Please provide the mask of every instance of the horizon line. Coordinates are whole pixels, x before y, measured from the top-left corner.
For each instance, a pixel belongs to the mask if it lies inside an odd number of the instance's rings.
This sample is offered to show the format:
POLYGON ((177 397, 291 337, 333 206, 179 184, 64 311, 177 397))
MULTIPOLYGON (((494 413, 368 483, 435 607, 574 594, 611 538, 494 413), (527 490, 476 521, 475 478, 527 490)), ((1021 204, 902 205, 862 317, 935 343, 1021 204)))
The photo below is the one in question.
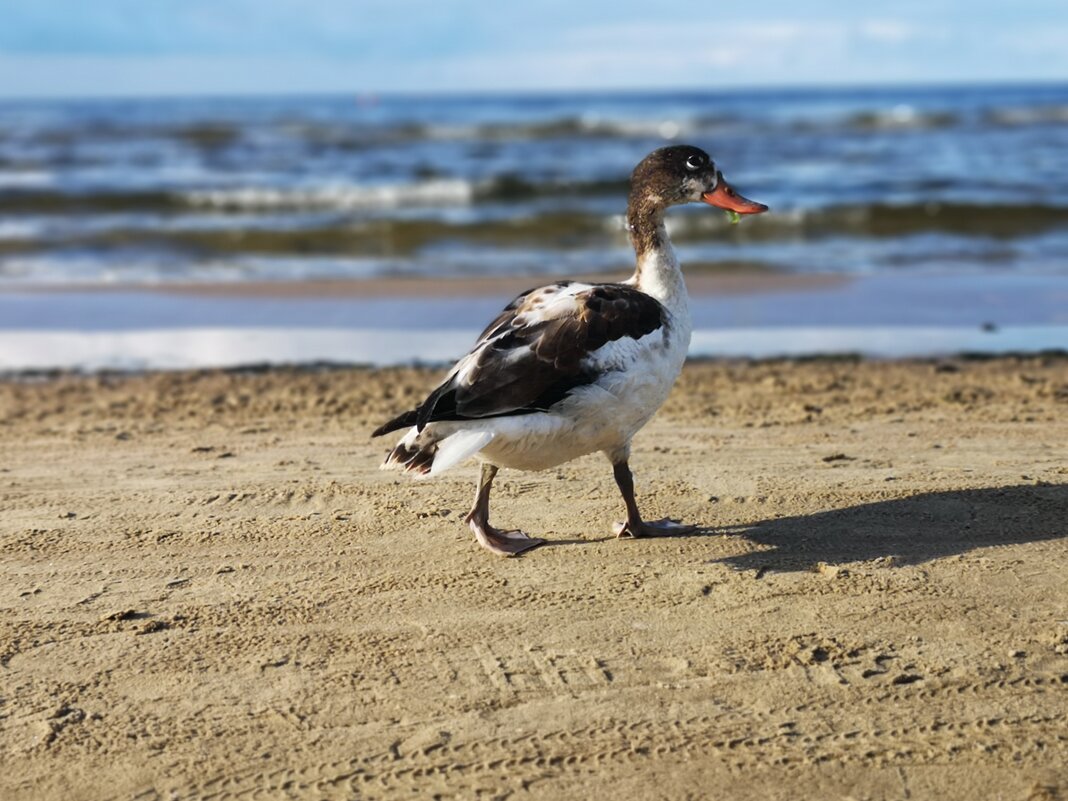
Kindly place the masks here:
POLYGON ((1068 77, 1025 79, 947 79, 930 81, 842 82, 822 82, 742 85, 711 87, 706 86, 604 87, 531 88, 405 89, 331 89, 300 91, 247 90, 238 92, 186 91, 163 91, 152 95, 143 92, 88 94, 42 94, 36 95, 0 94, 0 103, 60 103, 126 101, 169 101, 289 99, 320 98, 345 98, 374 100, 389 99, 468 99, 509 97, 534 98, 549 96, 624 96, 689 94, 708 96, 737 94, 816 93, 834 93, 854 91, 938 91, 943 90, 1029 88, 1068 88, 1068 77))

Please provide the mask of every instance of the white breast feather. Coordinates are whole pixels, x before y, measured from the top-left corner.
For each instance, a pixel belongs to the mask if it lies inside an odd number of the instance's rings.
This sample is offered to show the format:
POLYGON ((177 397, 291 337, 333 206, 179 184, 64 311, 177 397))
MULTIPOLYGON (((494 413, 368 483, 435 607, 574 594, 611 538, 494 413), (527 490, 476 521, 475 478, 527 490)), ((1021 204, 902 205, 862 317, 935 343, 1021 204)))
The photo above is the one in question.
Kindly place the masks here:
POLYGON ((492 441, 494 434, 488 431, 460 431, 447 437, 439 443, 430 472, 422 477, 438 475, 451 467, 476 453, 492 441))

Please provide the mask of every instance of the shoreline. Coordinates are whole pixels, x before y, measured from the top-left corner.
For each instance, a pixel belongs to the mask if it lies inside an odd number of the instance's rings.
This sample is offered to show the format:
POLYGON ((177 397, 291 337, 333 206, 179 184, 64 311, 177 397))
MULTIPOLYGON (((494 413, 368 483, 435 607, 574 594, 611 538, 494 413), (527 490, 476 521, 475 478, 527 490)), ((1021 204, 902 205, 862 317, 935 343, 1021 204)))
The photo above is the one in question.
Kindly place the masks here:
MULTIPOLYGON (((389 280, 237 285, 197 285, 145 287, 41 288, 31 291, 0 291, 0 370, 67 369, 171 369, 328 361, 378 365, 450 362, 466 353, 481 329, 520 290, 545 281, 522 277, 492 280, 389 280)), ((767 357, 857 354, 883 358, 1068 350, 1068 275, 963 274, 848 276, 688 276, 694 333, 691 357, 767 357)))
MULTIPOLYGON (((0 332, 0 376, 53 372, 90 373, 101 372, 149 373, 159 371, 262 368, 328 364, 343 367, 446 366, 463 356, 477 339, 478 329, 422 329, 405 332, 395 330, 321 327, 302 329, 255 327, 231 328, 194 327, 175 329, 134 329, 116 332, 0 332)), ((853 358, 874 360, 933 359, 966 356, 993 358, 1003 355, 1058 355, 1068 353, 1068 326, 1024 326, 993 329, 933 327, 784 327, 757 329, 694 330, 688 357, 689 361, 747 359, 751 361, 853 358)))
MULTIPOLYGON (((523 276, 450 277, 385 277, 362 279, 228 282, 151 283, 111 285, 98 283, 89 284, 67 283, 60 285, 41 284, 9 285, 0 284, 0 295, 21 293, 36 294, 63 293, 84 294, 107 293, 150 293, 199 296, 209 298, 253 299, 380 298, 388 297, 407 298, 514 296, 528 289, 562 279, 566 276, 529 275, 523 276)), ((694 295, 737 294, 755 294, 776 292, 813 291, 842 286, 853 280, 852 276, 828 274, 746 273, 703 273, 698 271, 686 275, 687 287, 694 295)), ((609 282, 626 280, 628 275, 599 273, 570 277, 576 281, 609 282)))

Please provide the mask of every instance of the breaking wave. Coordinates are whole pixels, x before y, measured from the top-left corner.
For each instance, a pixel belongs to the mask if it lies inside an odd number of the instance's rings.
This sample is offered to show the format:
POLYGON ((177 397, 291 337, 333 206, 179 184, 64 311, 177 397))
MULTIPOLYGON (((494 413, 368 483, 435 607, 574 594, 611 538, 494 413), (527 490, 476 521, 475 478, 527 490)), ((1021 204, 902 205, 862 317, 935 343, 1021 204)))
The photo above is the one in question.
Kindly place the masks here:
MULTIPOLYGON (((164 261, 206 257, 235 258, 249 255, 279 257, 316 257, 415 258, 435 254, 442 261, 476 261, 479 249, 523 251, 560 254, 618 248, 629 253, 622 215, 586 210, 553 210, 495 217, 483 215, 455 220, 438 217, 392 217, 357 219, 309 216, 302 225, 262 225, 254 218, 234 216, 230 225, 174 225, 171 217, 160 217, 160 224, 118 216, 113 227, 50 226, 47 237, 40 236, 42 218, 33 218, 0 226, 0 256, 14 257, 56 250, 72 253, 164 254, 164 261)), ((793 245, 845 237, 860 240, 889 240, 921 234, 944 235, 984 242, 998 238, 1010 240, 1068 229, 1068 207, 1044 205, 980 205, 964 203, 928 203, 895 205, 874 204, 786 210, 731 226, 723 215, 703 209, 670 217, 667 227, 679 245, 777 243, 793 245)))

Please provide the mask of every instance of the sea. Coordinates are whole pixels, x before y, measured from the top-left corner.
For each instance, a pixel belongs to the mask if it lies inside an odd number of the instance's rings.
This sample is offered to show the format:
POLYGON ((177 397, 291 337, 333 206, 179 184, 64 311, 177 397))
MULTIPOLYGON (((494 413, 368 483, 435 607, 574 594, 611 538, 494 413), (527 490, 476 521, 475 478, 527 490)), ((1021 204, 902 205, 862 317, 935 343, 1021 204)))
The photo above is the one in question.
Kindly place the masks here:
POLYGON ((623 226, 628 176, 635 163, 655 147, 682 142, 708 149, 728 181, 772 211, 735 225, 707 206, 672 209, 668 228, 688 275, 760 276, 760 292, 695 297, 695 355, 757 356, 841 351, 887 355, 1068 349, 1068 85, 524 94, 284 97, 0 102, 0 370, 227 366, 243 361, 434 362, 460 356, 487 316, 509 297, 438 298, 430 281, 422 298, 288 295, 287 288, 307 282, 528 276, 532 279, 595 274, 614 281, 629 274, 634 259, 623 226), (799 290, 768 290, 775 276, 837 278, 799 290), (224 295, 188 291, 223 286, 224 295))

